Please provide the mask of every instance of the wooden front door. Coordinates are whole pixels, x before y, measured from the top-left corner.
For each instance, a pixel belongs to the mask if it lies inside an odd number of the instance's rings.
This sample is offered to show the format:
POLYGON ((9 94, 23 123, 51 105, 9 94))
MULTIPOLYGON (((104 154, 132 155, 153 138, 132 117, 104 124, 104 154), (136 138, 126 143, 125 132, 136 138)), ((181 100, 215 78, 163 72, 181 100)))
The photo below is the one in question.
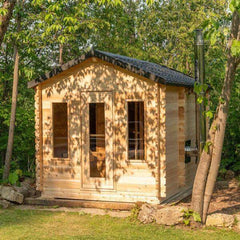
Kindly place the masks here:
POLYGON ((113 189, 113 97, 111 92, 82 92, 81 95, 81 117, 82 139, 82 187, 89 189, 113 189))

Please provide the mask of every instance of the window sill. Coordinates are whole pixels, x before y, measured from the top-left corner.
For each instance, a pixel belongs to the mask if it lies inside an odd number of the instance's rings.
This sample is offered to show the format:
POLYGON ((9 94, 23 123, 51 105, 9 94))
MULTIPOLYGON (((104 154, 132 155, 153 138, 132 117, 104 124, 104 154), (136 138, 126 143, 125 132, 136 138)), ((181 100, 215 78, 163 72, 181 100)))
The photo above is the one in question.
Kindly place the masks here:
POLYGON ((66 161, 70 161, 70 158, 51 158, 52 161, 64 161, 62 162, 66 161))
POLYGON ((145 160, 133 159, 128 159, 127 162, 130 163, 146 163, 146 161, 145 160))

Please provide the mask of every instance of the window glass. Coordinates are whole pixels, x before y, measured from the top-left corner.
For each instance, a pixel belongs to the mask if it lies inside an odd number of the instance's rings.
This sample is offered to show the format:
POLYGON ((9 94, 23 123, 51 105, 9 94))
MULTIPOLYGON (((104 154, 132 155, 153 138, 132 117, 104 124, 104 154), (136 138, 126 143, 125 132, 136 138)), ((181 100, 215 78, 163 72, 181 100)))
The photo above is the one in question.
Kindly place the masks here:
POLYGON ((53 156, 57 158, 67 158, 68 156, 68 133, 67 114, 67 103, 53 103, 53 156))
POLYGON ((142 102, 128 102, 128 159, 143 160, 144 160, 144 103, 142 102))
MULTIPOLYGON (((191 162, 191 158, 186 152, 185 155, 185 162, 186 164, 190 162, 191 162)), ((187 140, 186 142, 185 140, 185 149, 187 147, 191 147, 191 140, 187 140)))
POLYGON ((89 121, 90 131, 89 129, 90 145, 90 177, 105 177, 106 173, 105 158, 105 120, 104 107, 104 103, 90 103, 89 106, 89 121))

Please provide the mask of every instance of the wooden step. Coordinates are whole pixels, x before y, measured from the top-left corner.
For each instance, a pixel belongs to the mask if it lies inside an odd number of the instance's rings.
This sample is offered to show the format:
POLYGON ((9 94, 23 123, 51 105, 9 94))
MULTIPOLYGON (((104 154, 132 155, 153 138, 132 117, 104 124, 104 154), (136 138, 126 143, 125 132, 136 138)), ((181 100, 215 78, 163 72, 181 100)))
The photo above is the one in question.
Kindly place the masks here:
POLYGON ((68 207, 74 207, 93 208, 105 209, 116 210, 130 210, 135 207, 135 203, 122 202, 102 201, 85 200, 65 199, 49 199, 38 197, 40 198, 25 198, 24 203, 24 204, 31 205, 51 206, 68 207))

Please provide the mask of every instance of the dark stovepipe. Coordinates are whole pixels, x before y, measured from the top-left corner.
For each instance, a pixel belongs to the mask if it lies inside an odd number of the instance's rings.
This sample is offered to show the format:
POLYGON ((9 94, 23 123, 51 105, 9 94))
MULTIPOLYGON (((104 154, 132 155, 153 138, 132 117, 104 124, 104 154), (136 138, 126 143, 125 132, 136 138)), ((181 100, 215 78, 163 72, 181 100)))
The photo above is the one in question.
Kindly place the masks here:
MULTIPOLYGON (((204 49, 204 45, 203 34, 201 29, 196 29, 194 50, 195 52, 195 80, 197 83, 202 85, 205 84, 205 76, 204 49)), ((197 100, 198 96, 196 96, 196 137, 197 135, 196 143, 197 147, 199 150, 199 157, 201 153, 203 148, 206 141, 206 127, 205 112, 205 108, 203 100, 202 103, 198 105, 197 100)), ((205 98, 205 94, 203 90, 200 94, 205 98)))

